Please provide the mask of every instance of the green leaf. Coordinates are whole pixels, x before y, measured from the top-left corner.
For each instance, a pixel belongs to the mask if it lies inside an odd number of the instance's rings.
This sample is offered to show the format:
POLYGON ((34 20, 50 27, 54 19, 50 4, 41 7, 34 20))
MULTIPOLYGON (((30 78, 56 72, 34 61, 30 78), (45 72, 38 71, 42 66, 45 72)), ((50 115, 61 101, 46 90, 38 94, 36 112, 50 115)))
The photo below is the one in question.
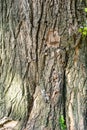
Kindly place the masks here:
POLYGON ((87 32, 85 31, 82 32, 83 36, 87 36, 87 32))
POLYGON ((87 33, 87 26, 86 28, 85 26, 83 31, 86 31, 87 33))
POLYGON ((87 8, 86 8, 84 10, 87 14, 87 8))
POLYGON ((61 117, 61 122, 64 123, 64 118, 62 114, 61 117))
POLYGON ((59 121, 61 129, 62 130, 66 130, 66 127, 64 117, 65 116, 61 115, 59 121))
POLYGON ((78 31, 82 33, 83 31, 82 27, 81 29, 80 27, 78 31))

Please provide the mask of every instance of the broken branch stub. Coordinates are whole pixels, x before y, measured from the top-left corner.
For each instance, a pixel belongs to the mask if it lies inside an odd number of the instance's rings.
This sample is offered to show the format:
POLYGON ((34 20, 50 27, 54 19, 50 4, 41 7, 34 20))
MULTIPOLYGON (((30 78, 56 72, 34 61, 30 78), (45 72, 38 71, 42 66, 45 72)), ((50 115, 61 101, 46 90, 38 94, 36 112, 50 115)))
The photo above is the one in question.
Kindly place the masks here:
POLYGON ((60 36, 58 35, 58 31, 56 30, 52 30, 52 28, 49 32, 48 30, 46 41, 46 43, 48 47, 52 46, 55 47, 59 47, 60 45, 60 36))

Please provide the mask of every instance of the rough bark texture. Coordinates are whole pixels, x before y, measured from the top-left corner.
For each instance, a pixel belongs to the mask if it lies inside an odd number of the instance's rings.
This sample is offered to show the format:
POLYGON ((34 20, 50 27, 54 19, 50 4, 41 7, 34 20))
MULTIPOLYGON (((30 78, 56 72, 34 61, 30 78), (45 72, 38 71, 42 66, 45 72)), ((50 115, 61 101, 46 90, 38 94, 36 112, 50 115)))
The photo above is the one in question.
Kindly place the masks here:
MULTIPOLYGON (((0 0, 0 56, 0 117, 1 119, 6 116, 6 119, 11 118, 10 122, 12 122, 15 130, 61 130, 61 124, 58 122, 62 114, 63 116, 68 130, 87 130, 87 38, 83 39, 78 32, 78 28, 85 19, 85 14, 83 10, 86 5, 86 1, 72 0, 74 1, 68 0, 0 0)), ((1 129, 4 129, 4 124, 8 121, 5 121, 0 125, 1 129)), ((7 125, 9 128, 9 130, 14 128, 7 125)))

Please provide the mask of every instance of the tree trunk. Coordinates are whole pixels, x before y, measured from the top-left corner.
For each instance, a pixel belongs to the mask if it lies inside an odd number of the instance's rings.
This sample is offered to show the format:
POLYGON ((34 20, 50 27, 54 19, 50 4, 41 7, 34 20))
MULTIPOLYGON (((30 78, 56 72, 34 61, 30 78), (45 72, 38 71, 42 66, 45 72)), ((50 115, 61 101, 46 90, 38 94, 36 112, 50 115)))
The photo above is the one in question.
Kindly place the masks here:
MULTIPOLYGON (((0 23, 0 85, 0 118, 7 117, 11 118, 11 121, 14 120, 18 122, 14 129, 17 130, 73 130, 87 130, 87 38, 82 38, 78 31, 78 29, 84 21, 86 15, 84 12, 84 8, 86 4, 85 0, 79 1, 81 0, 41 0, 0 0, 0 16, 1 14, 0 23), (64 118, 64 124, 61 123, 61 117, 64 118), (61 127, 66 123, 66 129, 61 127)), ((6 121, 0 127, 3 128, 6 121)))

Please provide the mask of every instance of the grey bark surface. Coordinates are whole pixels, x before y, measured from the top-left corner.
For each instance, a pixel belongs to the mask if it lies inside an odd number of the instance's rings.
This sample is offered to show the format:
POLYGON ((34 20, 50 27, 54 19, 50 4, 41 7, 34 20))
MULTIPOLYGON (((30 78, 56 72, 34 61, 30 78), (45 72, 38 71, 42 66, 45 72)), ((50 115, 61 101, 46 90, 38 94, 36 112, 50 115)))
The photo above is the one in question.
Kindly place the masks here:
MULTIPOLYGON (((6 119, 11 118, 11 123, 16 124, 15 130, 61 130, 61 124, 58 122, 62 114, 63 116, 68 130, 87 130, 87 39, 82 37, 78 32, 78 28, 85 19, 84 7, 86 6, 86 2, 83 0, 82 1, 76 0, 73 1, 69 0, 0 0, 0 56, 0 119, 2 120, 3 117, 6 117, 6 119)), ((4 123, 0 126, 3 130, 4 123)), ((13 129, 12 127, 8 129, 13 129)))

